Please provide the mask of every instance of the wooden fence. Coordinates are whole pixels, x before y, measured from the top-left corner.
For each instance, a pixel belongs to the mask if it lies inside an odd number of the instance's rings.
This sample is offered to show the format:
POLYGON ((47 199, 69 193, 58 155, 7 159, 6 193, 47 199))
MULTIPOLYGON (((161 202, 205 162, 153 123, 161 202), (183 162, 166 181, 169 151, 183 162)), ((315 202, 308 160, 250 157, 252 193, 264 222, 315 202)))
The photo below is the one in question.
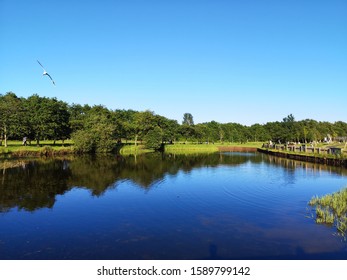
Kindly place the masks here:
POLYGON ((336 147, 315 147, 311 145, 293 145, 273 144, 263 144, 263 148, 273 149, 281 151, 299 152, 316 154, 320 154, 341 155, 345 155, 347 154, 347 150, 342 148, 336 147))

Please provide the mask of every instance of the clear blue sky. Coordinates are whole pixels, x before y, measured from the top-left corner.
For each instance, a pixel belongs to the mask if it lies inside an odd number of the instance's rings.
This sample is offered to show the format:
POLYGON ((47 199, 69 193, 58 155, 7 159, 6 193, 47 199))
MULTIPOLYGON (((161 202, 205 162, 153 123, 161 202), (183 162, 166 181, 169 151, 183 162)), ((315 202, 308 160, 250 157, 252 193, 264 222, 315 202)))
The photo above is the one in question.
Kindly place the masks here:
POLYGON ((41 96, 54 97, 69 103, 102 104, 111 109, 151 110, 156 113, 181 122, 184 112, 192 113, 195 123, 214 120, 220 122, 237 122, 247 125, 280 120, 292 112, 297 120, 310 118, 322 121, 347 121, 347 1, 343 0, 296 0, 279 1, 235 0, 102 0, 96 1, 0 0, 0 94, 12 91, 19 96, 27 97, 35 93, 41 96), (55 88, 47 77, 43 77, 37 58, 57 83, 55 88))

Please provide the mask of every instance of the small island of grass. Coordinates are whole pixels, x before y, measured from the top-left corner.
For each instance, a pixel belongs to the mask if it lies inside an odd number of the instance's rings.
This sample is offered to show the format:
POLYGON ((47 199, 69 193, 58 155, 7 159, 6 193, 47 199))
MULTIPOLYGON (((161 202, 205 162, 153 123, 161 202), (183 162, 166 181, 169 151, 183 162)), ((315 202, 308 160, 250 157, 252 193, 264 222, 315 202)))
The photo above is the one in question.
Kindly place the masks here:
POLYGON ((316 216, 315 219, 316 223, 320 224, 324 224, 334 226, 336 226, 338 233, 343 236, 346 236, 347 232, 347 187, 333 194, 328 194, 324 196, 320 197, 316 196, 312 198, 309 202, 310 207, 315 207, 315 212, 316 216))

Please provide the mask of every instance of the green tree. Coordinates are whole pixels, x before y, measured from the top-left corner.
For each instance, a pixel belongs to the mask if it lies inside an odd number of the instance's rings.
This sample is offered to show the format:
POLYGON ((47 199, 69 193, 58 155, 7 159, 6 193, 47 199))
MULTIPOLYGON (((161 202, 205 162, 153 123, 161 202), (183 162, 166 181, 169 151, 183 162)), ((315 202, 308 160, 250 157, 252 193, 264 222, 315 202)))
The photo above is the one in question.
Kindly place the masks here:
POLYGON ((79 152, 88 152, 105 153, 110 152, 115 148, 114 137, 115 130, 114 121, 111 112, 105 107, 100 105, 96 105, 90 109, 85 117, 84 121, 83 128, 77 131, 72 134, 72 138, 75 144, 75 150, 79 152))
POLYGON ((283 117, 282 128, 282 135, 280 135, 280 140, 283 142, 294 141, 296 137, 296 132, 295 119, 293 115, 291 114, 284 118, 283 117))
POLYGON ((151 130, 144 136, 145 146, 145 147, 149 149, 160 150, 162 147, 162 130, 160 127, 156 126, 151 130))
POLYGON ((69 124, 71 131, 71 133, 73 133, 83 128, 84 126, 86 117, 91 109, 92 108, 88 105, 85 105, 83 106, 79 104, 74 104, 74 103, 68 107, 69 116, 70 116, 69 120, 69 124))
POLYGON ((256 142, 259 141, 267 141, 271 138, 270 137, 263 125, 257 124, 255 124, 249 127, 249 132, 252 138, 251 139, 256 142))
POLYGON ((179 126, 176 120, 171 120, 165 117, 158 115, 156 115, 156 122, 157 126, 161 129, 162 133, 163 142, 170 143, 172 143, 177 137, 179 126))
POLYGON ((179 133, 184 137, 186 143, 189 139, 195 138, 196 135, 195 126, 191 125, 183 124, 185 125, 181 125, 179 129, 179 133))
POLYGON ((55 98, 52 98, 47 100, 48 104, 48 109, 50 113, 50 119, 51 123, 50 124, 49 129, 46 134, 47 137, 54 140, 54 145, 56 140, 60 139, 64 141, 65 139, 69 138, 71 129, 70 130, 70 126, 69 119, 70 121, 70 116, 67 103, 63 102, 64 101, 59 101, 55 98))
POLYGON ((188 113, 184 113, 183 118, 182 125, 186 125, 190 126, 194 125, 193 117, 192 114, 188 113))
POLYGON ((122 139, 128 140, 135 137, 134 132, 135 134, 135 115, 137 112, 133 110, 117 110, 113 112, 114 118, 115 132, 115 136, 120 142, 122 139))
POLYGON ((20 98, 18 98, 13 92, 9 92, 5 95, 0 95, 0 118, 1 132, 5 147, 7 147, 7 141, 9 136, 20 135, 22 131, 24 131, 23 127, 25 124, 24 115, 25 117, 23 105, 20 98))
POLYGON ((27 129, 30 136, 36 139, 37 145, 41 144, 39 143, 42 138, 57 140, 55 139, 66 139, 70 134, 69 113, 67 104, 54 98, 40 97, 36 93, 25 100, 24 105, 28 118, 28 125, 27 129))
POLYGON ((152 129, 156 126, 156 118, 154 112, 147 110, 148 111, 141 112, 137 112, 134 117, 134 123, 132 127, 133 132, 134 131, 135 141, 135 145, 136 147, 137 143, 139 137, 142 139, 144 135, 145 135, 152 129))
POLYGON ((83 153, 91 153, 96 151, 96 140, 94 137, 93 131, 84 129, 81 129, 76 131, 71 135, 73 142, 74 140, 74 149, 76 152, 83 153))

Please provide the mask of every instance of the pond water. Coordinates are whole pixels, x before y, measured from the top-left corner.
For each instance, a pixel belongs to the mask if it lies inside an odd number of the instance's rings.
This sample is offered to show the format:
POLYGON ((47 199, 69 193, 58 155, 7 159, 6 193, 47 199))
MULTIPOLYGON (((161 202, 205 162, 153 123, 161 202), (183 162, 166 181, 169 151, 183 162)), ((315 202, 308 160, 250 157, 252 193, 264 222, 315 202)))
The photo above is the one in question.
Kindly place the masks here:
POLYGON ((347 186, 347 169, 287 160, 257 153, 217 153, 208 155, 173 155, 149 154, 135 157, 105 156, 23 161, 20 166, 0 170, 0 259, 347 259, 347 242, 336 233, 336 228, 315 224, 312 211, 307 204, 312 196, 330 193, 347 186))

